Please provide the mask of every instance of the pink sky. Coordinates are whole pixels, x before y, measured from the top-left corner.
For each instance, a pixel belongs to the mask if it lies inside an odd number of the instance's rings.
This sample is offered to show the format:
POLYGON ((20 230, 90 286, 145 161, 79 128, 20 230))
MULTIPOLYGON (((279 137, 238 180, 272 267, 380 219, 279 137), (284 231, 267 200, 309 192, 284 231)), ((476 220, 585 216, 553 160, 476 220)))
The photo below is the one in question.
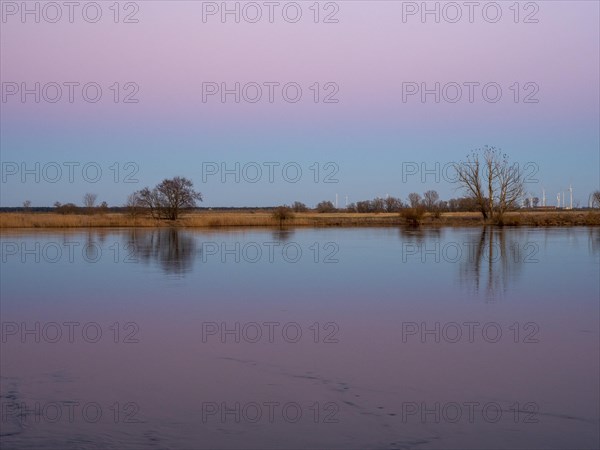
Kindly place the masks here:
MULTIPOLYGON (((200 147, 212 146, 224 133, 241 135, 243 127, 262 135, 277 134, 284 140, 290 130, 332 133, 337 144, 324 143, 318 153, 330 153, 335 160, 351 134, 360 132, 365 141, 402 131, 404 138, 447 160, 447 150, 439 148, 449 141, 463 154, 474 146, 499 145, 513 155, 536 160, 568 151, 593 164, 583 167, 576 161, 554 166, 549 177, 566 168, 569 177, 585 179, 585 192, 598 187, 599 7, 597 2, 537 2, 536 23, 521 23, 534 8, 521 1, 519 23, 514 23, 513 2, 501 2, 502 18, 496 23, 488 23, 477 8, 471 24, 465 6, 459 23, 435 22, 430 15, 424 24, 416 14, 402 21, 402 10, 413 5, 409 2, 338 1, 337 23, 314 23, 311 2, 299 2, 304 15, 298 23, 289 23, 276 11, 273 24, 267 21, 268 7, 261 7, 265 17, 257 23, 235 22, 230 15, 224 24, 216 14, 202 21, 203 2, 175 1, 138 2, 137 23, 113 23, 112 3, 101 2, 103 15, 98 23, 87 23, 78 12, 69 24, 66 7, 59 23, 35 22, 30 15, 24 24, 18 14, 3 17, 1 82, 97 82, 104 88, 101 102, 91 105, 79 99, 73 103, 21 103, 17 94, 1 104, 3 126, 3 159, 13 160, 25 151, 32 158, 54 154, 34 147, 39 143, 68 152, 70 135, 79 133, 89 137, 108 129, 138 139, 138 144, 157 142, 153 133, 183 135, 200 147), (202 82, 233 83, 296 82, 304 89, 301 101, 289 105, 277 90, 275 103, 220 103, 217 95, 202 103, 202 82), (484 101, 477 87, 473 104, 466 101, 466 89, 460 102, 421 103, 417 94, 402 103, 403 82, 433 83, 496 82, 503 88, 502 100, 494 104, 484 101), (114 82, 138 84, 140 104, 114 104, 109 88, 114 82), (310 85, 334 82, 339 88, 337 104, 314 103, 310 85), (539 86, 538 104, 523 104, 524 84, 529 82, 539 86), (520 82, 521 98, 515 104, 510 86, 520 82), (433 133, 440 140, 432 147, 428 141, 433 133), (41 130, 52 128, 52 138, 41 130)), ((253 160, 262 157, 258 145, 268 154, 270 144, 245 140, 253 160)), ((347 154, 351 166, 366 156, 355 149, 347 154)), ((398 163, 412 154, 398 141, 399 156, 398 163)), ((129 146, 118 149, 137 158, 145 154, 129 146)), ((321 2, 320 20, 333 9, 321 2)), ((362 180, 349 178, 354 186, 362 180)), ((126 13, 122 2, 121 21, 126 13)), ((543 161, 552 168, 553 161, 543 161)))

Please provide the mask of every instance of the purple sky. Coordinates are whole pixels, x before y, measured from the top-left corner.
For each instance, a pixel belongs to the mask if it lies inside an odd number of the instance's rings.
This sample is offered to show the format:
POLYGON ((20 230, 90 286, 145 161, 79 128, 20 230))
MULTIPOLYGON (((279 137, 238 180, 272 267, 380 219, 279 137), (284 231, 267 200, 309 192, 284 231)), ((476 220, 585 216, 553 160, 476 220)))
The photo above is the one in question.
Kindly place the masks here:
MULTIPOLYGON (((314 2, 298 2, 303 17, 296 23, 287 22, 281 12, 291 2, 280 2, 269 24, 268 7, 257 1, 264 17, 256 23, 245 22, 257 11, 247 2, 240 2, 240 24, 230 14, 224 24, 219 14, 208 16, 204 24, 202 12, 222 2, 138 2, 137 23, 114 23, 113 2, 100 2, 103 17, 96 23, 88 23, 77 8, 70 24, 66 5, 57 23, 49 23, 56 11, 41 1, 39 24, 33 14, 20 17, 21 2, 2 2, 0 75, 3 95, 20 84, 79 82, 72 104, 65 87, 61 101, 35 103, 34 96, 4 95, 1 104, 1 159, 4 164, 0 206, 18 206, 27 198, 40 207, 59 201, 80 203, 83 192, 95 192, 110 204, 120 205, 131 191, 175 175, 188 176, 205 195, 206 206, 270 205, 301 200, 310 204, 339 195, 353 201, 389 194, 405 198, 409 192, 437 189, 443 198, 459 195, 450 183, 415 176, 402 180, 402 163, 444 164, 462 158, 469 150, 487 145, 499 146, 520 164, 533 162, 540 168, 527 190, 539 196, 545 187, 549 204, 556 204, 556 193, 573 185, 576 200, 585 206, 589 193, 599 188, 599 7, 597 2, 557 1, 519 4, 519 23, 515 23, 514 2, 498 2, 503 17, 493 24, 494 6, 482 13, 484 1, 476 8, 470 24, 468 8, 460 1, 463 17, 456 23, 449 23, 456 11, 448 2, 440 2, 440 24, 429 14, 424 24, 419 13, 402 18, 418 2, 348 1, 320 5, 319 23, 314 23, 314 2), (297 163, 304 171, 299 183, 286 182, 280 175, 270 184, 265 174, 257 183, 212 177, 203 184, 202 167, 204 162, 227 163, 230 167, 255 162, 297 163), (14 164, 35 167, 35 163, 96 162, 104 171, 98 183, 89 183, 79 174, 71 184, 65 175, 55 182, 7 174, 14 164), (232 94, 224 105, 216 94, 203 103, 203 83, 262 84, 262 101, 234 103, 232 94), (431 93, 424 104, 418 94, 403 99, 403 82, 434 87, 436 82, 463 85, 462 98, 454 104, 442 98, 456 95, 450 84, 438 104, 431 93), (309 168, 315 162, 337 164, 339 183, 315 183, 309 168), (109 168, 114 163, 136 163, 138 184, 115 183, 109 168), (81 84, 96 82, 102 87, 102 99, 89 104, 81 97, 81 84), (303 93, 298 103, 288 103, 282 98, 281 85, 297 82, 303 93), (483 100, 482 85, 497 82, 503 94, 497 104, 483 100), (128 82, 138 85, 137 103, 122 103, 123 97, 134 89, 128 82), (265 82, 279 83, 270 104, 265 82), (465 82, 478 83, 471 104, 465 82), (333 93, 334 87, 335 82, 337 103, 322 103, 324 96, 333 93), (120 103, 113 101, 115 81, 120 83, 120 103), (314 103, 315 82, 319 83, 320 102, 314 103), (329 13, 339 23, 321 23, 329 13), (519 99, 515 104, 515 83, 519 83, 519 99), (528 94, 539 103, 524 103, 528 94)), ((121 2, 120 21, 134 9, 121 2)), ((56 91, 49 85, 45 94, 51 98, 56 91)), ((295 12, 293 4, 288 9, 288 20, 295 12)), ((255 96, 252 85, 244 94, 255 96)), ((32 10, 37 2, 26 2, 32 10)), ((426 3, 432 10, 437 2, 426 3)))

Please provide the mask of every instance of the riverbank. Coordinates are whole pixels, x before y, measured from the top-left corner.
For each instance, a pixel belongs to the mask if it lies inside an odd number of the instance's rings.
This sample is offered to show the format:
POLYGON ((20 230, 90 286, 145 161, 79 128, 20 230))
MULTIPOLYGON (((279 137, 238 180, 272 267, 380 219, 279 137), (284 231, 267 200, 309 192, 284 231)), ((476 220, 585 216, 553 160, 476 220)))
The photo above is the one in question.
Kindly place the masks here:
MULTIPOLYGON (((169 227, 173 226, 195 228, 246 227, 279 227, 279 221, 274 219, 270 211, 258 210, 256 211, 204 211, 185 214, 176 221, 155 220, 149 216, 132 217, 122 213, 112 213, 88 215, 82 214, 32 213, 0 213, 0 228, 74 228, 97 227, 169 227)), ((296 214, 284 222, 284 226, 299 227, 344 227, 397 226, 406 225, 407 221, 399 213, 324 213, 309 212, 296 214)), ((549 211, 537 212, 531 211, 506 213, 504 220, 504 226, 600 226, 600 211, 549 211)), ((480 226, 484 224, 479 213, 464 212, 462 213, 443 213, 438 217, 427 213, 421 222, 422 226, 480 226)))

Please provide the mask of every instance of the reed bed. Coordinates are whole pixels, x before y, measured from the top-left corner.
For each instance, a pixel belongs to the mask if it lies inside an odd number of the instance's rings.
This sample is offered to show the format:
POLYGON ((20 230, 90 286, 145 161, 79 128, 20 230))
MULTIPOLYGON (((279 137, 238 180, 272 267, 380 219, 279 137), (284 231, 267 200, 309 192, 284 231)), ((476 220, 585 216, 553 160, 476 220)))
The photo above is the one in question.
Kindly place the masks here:
MULTIPOLYGON (((0 228, 75 228, 98 227, 179 227, 202 228, 239 227, 278 227, 279 223, 269 211, 243 212, 203 211, 185 214, 176 221, 157 220, 147 215, 135 217, 121 213, 111 213, 90 215, 80 214, 34 213, 0 213, 0 228)), ((301 227, 348 227, 393 226, 403 225, 407 222, 397 213, 317 213, 295 213, 291 219, 285 221, 284 226, 301 227)), ((556 211, 528 212, 514 212, 506 214, 501 224, 507 226, 600 226, 600 211, 556 211)), ((427 214, 421 224, 431 226, 481 226, 483 222, 479 213, 444 213, 437 217, 427 214)))
MULTIPOLYGON (((177 221, 156 220, 149 216, 132 217, 126 214, 114 213, 93 215, 73 214, 65 215, 53 213, 0 213, 0 228, 74 228, 97 227, 169 227, 173 226, 196 228, 241 227, 279 227, 279 221, 271 216, 271 212, 199 212, 182 215, 177 221)), ((284 222, 284 226, 307 227, 381 226, 396 225, 402 224, 402 220, 398 214, 359 214, 337 213, 324 214, 314 213, 298 213, 284 222)))

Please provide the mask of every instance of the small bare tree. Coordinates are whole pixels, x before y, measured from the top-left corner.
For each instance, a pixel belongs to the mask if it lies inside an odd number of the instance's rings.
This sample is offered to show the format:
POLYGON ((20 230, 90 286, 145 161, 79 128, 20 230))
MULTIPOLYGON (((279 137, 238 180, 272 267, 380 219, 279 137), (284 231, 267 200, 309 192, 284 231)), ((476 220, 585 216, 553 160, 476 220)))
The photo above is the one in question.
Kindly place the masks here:
POLYGON ((108 212, 109 208, 108 203, 105 201, 104 201, 99 205, 98 210, 100 213, 101 214, 105 214, 108 212))
POLYGON ((376 213, 385 212, 385 199, 378 197, 377 197, 371 201, 371 210, 376 213))
POLYGON ((424 193, 424 204, 427 210, 432 212, 437 205, 439 198, 439 194, 434 190, 428 190, 428 191, 424 193))
POLYGON ((86 193, 83 198, 83 203, 86 208, 87 208, 88 212, 92 212, 92 208, 93 209, 96 202, 97 196, 97 194, 91 193, 86 193))
POLYGON ((409 203, 411 208, 415 208, 420 205, 422 197, 417 193, 410 193, 408 196, 409 203))
POLYGON ((29 200, 27 200, 23 202, 23 208, 25 212, 29 212, 31 207, 31 201, 29 200))
POLYGON ((308 211, 308 210, 307 206, 303 203, 298 201, 295 201, 292 206, 293 211, 299 213, 308 211))
POLYGON ((473 199, 482 215, 484 220, 490 220, 495 219, 501 221, 505 212, 516 207, 524 194, 524 175, 517 164, 510 164, 508 156, 493 147, 485 147, 484 149, 473 152, 463 161, 454 165, 457 176, 457 182, 466 192, 467 196, 473 199))
POLYGON ((132 218, 136 218, 141 212, 142 204, 138 193, 134 192, 128 196, 124 206, 126 207, 128 213, 132 218))
POLYGON ((336 209, 333 203, 330 201, 325 200, 317 204, 316 208, 318 213, 326 213, 335 212, 336 209))
POLYGON ((392 196, 388 196, 385 200, 385 209, 387 213, 397 212, 401 209, 403 205, 401 200, 392 196))
POLYGON ((595 208, 600 208, 600 190, 596 190, 592 195, 592 207, 595 208))

